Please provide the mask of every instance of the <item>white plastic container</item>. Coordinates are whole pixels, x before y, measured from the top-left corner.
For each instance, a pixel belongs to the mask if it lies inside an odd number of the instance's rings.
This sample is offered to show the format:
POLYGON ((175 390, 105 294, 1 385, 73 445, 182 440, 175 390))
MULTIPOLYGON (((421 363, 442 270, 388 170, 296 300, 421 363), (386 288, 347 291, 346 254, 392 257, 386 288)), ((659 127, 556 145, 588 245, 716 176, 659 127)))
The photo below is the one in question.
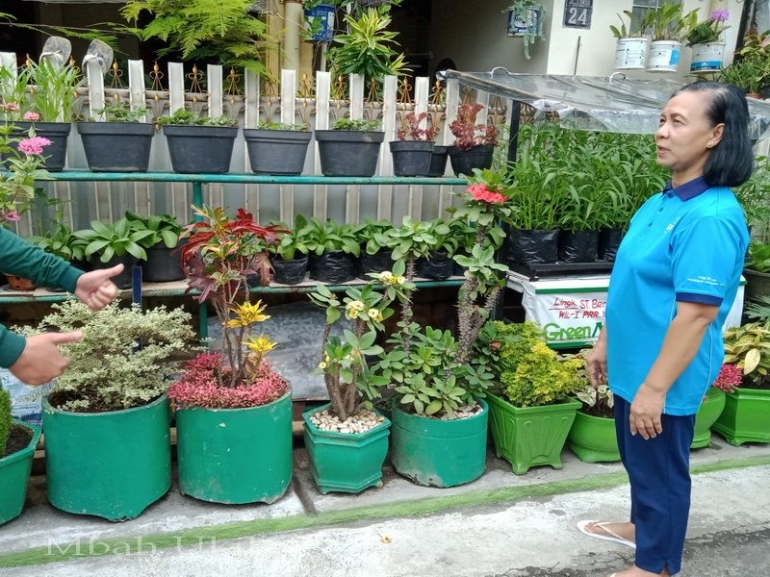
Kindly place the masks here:
POLYGON ((646 66, 649 52, 649 40, 646 38, 623 38, 617 40, 616 51, 615 69, 620 70, 644 70, 646 66))
POLYGON ((707 43, 703 44, 696 44, 692 46, 692 56, 691 60, 690 71, 695 72, 714 72, 719 71, 722 65, 725 49, 725 43, 707 43))
POLYGON ((654 72, 676 72, 680 60, 682 44, 676 41, 662 40, 650 42, 650 52, 647 64, 647 71, 654 72))

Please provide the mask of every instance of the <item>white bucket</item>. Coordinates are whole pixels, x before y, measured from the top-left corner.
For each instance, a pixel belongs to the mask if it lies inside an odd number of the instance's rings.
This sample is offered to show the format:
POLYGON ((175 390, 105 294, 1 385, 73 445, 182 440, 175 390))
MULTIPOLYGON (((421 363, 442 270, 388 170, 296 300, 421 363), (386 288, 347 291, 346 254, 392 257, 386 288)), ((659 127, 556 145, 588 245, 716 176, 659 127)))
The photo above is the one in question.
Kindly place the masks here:
POLYGON ((649 49, 649 40, 646 38, 623 38, 617 40, 616 52, 615 69, 621 70, 638 69, 645 69, 647 61, 649 49))
POLYGON ((682 44, 676 41, 661 40, 651 42, 650 49, 650 53, 647 64, 647 71, 656 72, 676 72, 680 59, 682 44))
POLYGON ((696 44, 692 46, 692 56, 690 68, 691 72, 710 72, 719 71, 721 67, 725 49, 725 43, 706 43, 704 44, 696 44))

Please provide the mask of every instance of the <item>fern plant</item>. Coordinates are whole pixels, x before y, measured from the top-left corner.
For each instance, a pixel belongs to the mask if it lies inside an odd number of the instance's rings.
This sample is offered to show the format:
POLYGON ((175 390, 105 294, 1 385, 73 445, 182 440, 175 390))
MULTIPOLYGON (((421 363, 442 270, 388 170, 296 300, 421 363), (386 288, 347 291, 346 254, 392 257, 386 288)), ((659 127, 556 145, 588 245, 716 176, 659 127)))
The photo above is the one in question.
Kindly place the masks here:
POLYGON ((144 41, 155 39, 168 43, 167 47, 158 50, 159 57, 179 52, 183 60, 195 60, 217 57, 222 65, 244 67, 258 74, 267 74, 267 69, 261 61, 261 54, 266 47, 274 46, 275 42, 269 38, 267 24, 254 16, 250 10, 254 0, 128 0, 121 10, 122 16, 135 26, 121 28, 144 41), (149 23, 141 28, 137 27, 138 21, 145 11, 152 17, 149 23))

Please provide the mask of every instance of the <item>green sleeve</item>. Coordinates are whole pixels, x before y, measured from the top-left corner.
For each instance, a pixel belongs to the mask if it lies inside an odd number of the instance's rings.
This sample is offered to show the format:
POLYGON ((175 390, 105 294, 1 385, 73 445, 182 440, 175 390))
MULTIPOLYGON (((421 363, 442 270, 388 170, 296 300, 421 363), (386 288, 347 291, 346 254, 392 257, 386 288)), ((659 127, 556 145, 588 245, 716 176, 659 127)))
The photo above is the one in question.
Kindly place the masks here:
POLYGON ((74 293, 78 278, 84 273, 65 260, 49 253, 23 239, 10 231, 0 228, 0 272, 31 279, 39 286, 63 289, 74 293))
POLYGON ((23 351, 26 345, 26 339, 22 336, 12 332, 2 325, 0 325, 0 367, 7 368, 11 367, 16 361, 23 351))

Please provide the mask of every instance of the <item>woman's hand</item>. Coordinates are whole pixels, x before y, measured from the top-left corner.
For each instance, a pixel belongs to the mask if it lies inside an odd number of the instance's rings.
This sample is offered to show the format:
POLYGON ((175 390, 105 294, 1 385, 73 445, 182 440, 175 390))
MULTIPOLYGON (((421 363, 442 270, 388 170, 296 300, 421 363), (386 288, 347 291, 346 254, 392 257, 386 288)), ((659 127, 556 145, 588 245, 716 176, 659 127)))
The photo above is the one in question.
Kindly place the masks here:
POLYGON ((595 344, 586 362, 586 365, 591 385, 595 388, 606 382, 607 376, 607 357, 606 344, 604 339, 600 338, 595 344))
POLYGON ((629 417, 630 431, 632 435, 640 434, 646 440, 654 438, 662 432, 662 427, 661 416, 665 402, 666 392, 657 390, 644 382, 637 392, 631 405, 629 417))

